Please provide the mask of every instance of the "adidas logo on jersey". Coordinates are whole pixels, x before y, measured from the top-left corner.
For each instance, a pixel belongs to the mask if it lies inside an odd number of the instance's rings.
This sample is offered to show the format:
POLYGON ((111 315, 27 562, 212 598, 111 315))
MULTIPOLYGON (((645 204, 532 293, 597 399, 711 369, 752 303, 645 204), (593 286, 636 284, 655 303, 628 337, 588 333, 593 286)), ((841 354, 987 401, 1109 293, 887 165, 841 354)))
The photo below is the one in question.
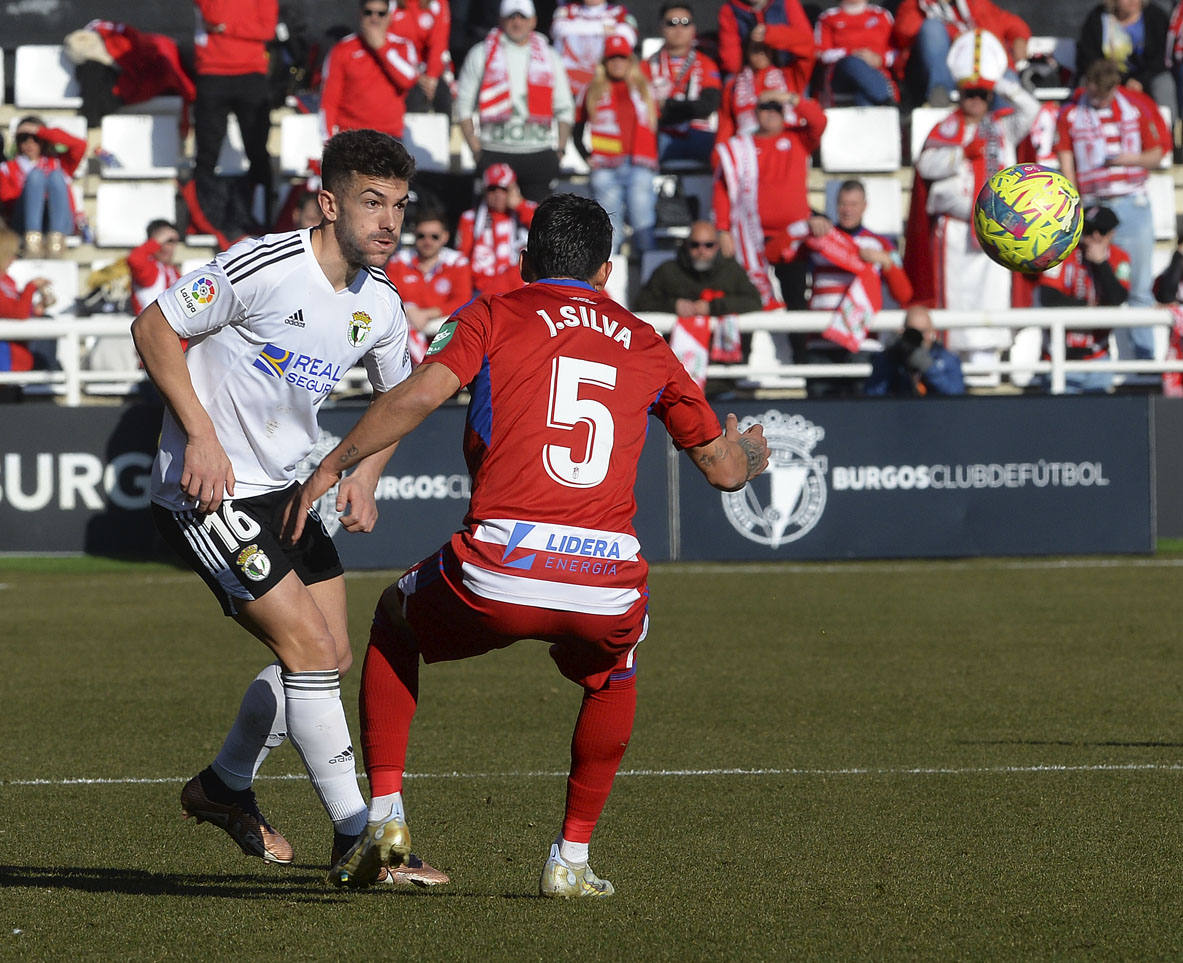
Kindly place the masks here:
POLYGON ((299 309, 283 320, 286 325, 288 325, 303 328, 305 327, 305 323, 302 309, 299 309))

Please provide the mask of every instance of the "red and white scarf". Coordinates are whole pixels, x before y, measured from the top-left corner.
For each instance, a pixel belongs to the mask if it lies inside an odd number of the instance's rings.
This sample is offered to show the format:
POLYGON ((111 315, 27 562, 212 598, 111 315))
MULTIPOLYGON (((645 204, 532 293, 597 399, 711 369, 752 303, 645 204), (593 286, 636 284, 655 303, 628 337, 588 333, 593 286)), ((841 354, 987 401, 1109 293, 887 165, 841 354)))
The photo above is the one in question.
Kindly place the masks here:
POLYGON ((926 19, 936 19, 950 25, 959 33, 974 29, 976 25, 966 0, 919 0, 918 6, 926 19))
POLYGON ((758 201, 759 170, 757 153, 753 139, 749 134, 734 136, 724 143, 716 145, 715 150, 719 160, 719 176, 723 177, 730 201, 731 215, 731 231, 735 244, 735 257, 746 271, 759 292, 764 309, 783 306, 777 295, 773 273, 764 248, 764 233, 759 214, 758 201))
POLYGON ((1111 117, 1105 122, 1083 92, 1076 100, 1069 124, 1078 182, 1082 196, 1088 198, 1119 195, 1137 190, 1147 181, 1148 173, 1143 167, 1105 166, 1109 157, 1119 152, 1137 153, 1143 150, 1139 107, 1118 88, 1107 109, 1111 117))
POLYGON ((592 109, 589 125, 591 140, 591 167, 602 168, 618 166, 626 159, 636 164, 652 168, 657 168, 656 116, 650 111, 649 105, 639 89, 628 83, 612 83, 604 92, 592 109), (635 121, 632 132, 632 152, 630 157, 624 157, 624 140, 621 125, 621 104, 627 91, 635 121))
MULTIPOLYGON (((505 36, 501 29, 493 29, 485 40, 485 65, 478 97, 478 115, 482 124, 502 123, 512 117, 512 95, 503 45, 505 36)), ((553 98, 554 76, 549 48, 545 38, 535 31, 529 38, 529 58, 527 72, 527 121, 534 123, 549 124, 553 118, 553 98)))

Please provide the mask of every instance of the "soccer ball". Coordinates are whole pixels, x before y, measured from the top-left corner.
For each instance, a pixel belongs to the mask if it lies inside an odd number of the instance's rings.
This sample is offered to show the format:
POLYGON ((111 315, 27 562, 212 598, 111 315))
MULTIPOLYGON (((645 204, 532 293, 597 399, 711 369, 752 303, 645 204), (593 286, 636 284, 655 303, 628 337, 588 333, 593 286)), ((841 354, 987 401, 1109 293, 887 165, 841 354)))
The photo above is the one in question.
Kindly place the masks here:
POLYGON ((982 248, 989 257, 1010 270, 1031 273, 1042 272, 1062 262, 1076 246, 1081 235, 1083 223, 1079 193, 1071 182, 1059 171, 1034 164, 1021 164, 1000 170, 988 179, 977 196, 973 212, 974 231, 982 248))

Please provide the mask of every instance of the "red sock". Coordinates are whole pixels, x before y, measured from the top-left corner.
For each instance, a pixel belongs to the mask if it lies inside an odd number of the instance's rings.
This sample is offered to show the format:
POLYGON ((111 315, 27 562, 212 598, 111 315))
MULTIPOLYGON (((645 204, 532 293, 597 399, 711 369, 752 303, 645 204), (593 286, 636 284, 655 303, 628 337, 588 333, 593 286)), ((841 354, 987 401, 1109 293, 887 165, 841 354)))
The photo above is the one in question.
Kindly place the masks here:
POLYGON ((365 766, 373 796, 401 792, 410 724, 417 706, 419 653, 399 637, 380 602, 375 613, 362 673, 360 701, 361 737, 365 766))
POLYGON ((562 832, 563 838, 571 842, 589 842, 595 826, 610 793, 613 781, 630 738, 636 709, 635 673, 630 672, 625 678, 611 678, 607 686, 596 692, 585 692, 572 739, 572 760, 562 832))

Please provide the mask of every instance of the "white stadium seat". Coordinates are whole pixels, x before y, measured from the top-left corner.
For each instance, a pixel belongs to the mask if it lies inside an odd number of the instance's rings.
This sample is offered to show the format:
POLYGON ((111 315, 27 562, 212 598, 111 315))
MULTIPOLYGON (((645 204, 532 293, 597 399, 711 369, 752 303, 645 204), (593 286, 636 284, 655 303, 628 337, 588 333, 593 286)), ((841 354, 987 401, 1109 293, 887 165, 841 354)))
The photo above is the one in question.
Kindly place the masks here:
POLYGON ((403 143, 414 158, 419 170, 431 172, 447 172, 450 168, 451 119, 447 113, 406 113, 403 143))
POLYGON ((1148 180, 1148 189, 1155 235, 1156 240, 1174 240, 1176 236, 1175 188, 1173 173, 1150 173, 1148 180))
POLYGON ((102 177, 109 179, 124 179, 175 178, 181 158, 181 144, 176 119, 165 115, 125 115, 113 114, 103 118, 101 125, 101 142, 104 150, 114 158, 115 164, 102 166, 102 177))
POLYGON ((3 48, 0 48, 0 104, 4 104, 5 89, 6 91, 5 58, 3 48))
POLYGON ((310 172, 309 159, 320 159, 323 146, 323 132, 320 115, 314 114, 290 114, 282 117, 280 131, 280 173, 284 176, 306 177, 310 172))
POLYGON ((236 176, 245 173, 249 168, 249 164, 245 154, 241 132, 235 116, 231 114, 228 118, 227 131, 221 147, 215 170, 220 175, 236 176))
POLYGON ((95 240, 99 247, 134 247, 145 241, 147 224, 154 219, 176 220, 176 190, 173 182, 134 182, 104 181, 97 186, 95 240))
POLYGON ((890 172, 899 169, 901 160, 901 144, 898 108, 893 107, 835 107, 826 109, 827 124, 821 138, 820 155, 822 168, 828 172, 890 172))
POLYGON ((23 109, 75 109, 82 105, 81 92, 74 73, 74 66, 65 55, 61 45, 20 45, 16 50, 14 73, 14 105, 23 109))
POLYGON ((910 142, 911 152, 910 157, 913 164, 918 156, 928 135, 938 122, 953 111, 953 107, 936 108, 932 107, 918 107, 913 110, 911 116, 911 135, 910 142))
POLYGON ((48 316, 72 313, 79 294, 79 267, 76 261, 68 259, 18 259, 12 263, 9 274, 20 289, 35 277, 44 277, 52 283, 56 301, 47 312, 48 316))
MULTIPOLYGON (((857 178, 864 186, 867 199, 867 209, 863 220, 864 226, 875 233, 886 236, 898 242, 903 232, 902 203, 902 185, 896 177, 887 176, 857 178)), ((842 179, 833 178, 826 182, 826 214, 831 220, 836 221, 836 211, 837 195, 842 179)))

